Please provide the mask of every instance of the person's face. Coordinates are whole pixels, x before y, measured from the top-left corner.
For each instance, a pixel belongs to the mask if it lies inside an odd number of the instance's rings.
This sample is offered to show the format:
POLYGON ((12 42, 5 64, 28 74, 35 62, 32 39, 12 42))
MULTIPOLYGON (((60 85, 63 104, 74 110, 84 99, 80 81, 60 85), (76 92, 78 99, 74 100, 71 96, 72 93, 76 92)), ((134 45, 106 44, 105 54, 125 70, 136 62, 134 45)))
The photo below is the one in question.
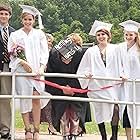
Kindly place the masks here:
POLYGON ((134 42, 135 42, 135 40, 137 36, 135 32, 131 31, 124 31, 124 38, 127 43, 130 44, 134 42))
POLYGON ((109 38, 107 34, 102 31, 98 31, 96 34, 96 38, 98 43, 100 44, 107 43, 108 42, 108 38, 109 38))
POLYGON ((29 29, 31 29, 33 26, 35 20, 33 16, 30 14, 26 15, 26 16, 22 18, 22 23, 24 27, 24 28, 29 29))
POLYGON ((48 43, 48 48, 51 49, 52 47, 52 42, 53 42, 51 38, 49 38, 47 39, 48 43))
POLYGON ((5 25, 8 24, 9 20, 11 16, 9 12, 5 10, 1 10, 0 13, 0 23, 1 25, 5 25))

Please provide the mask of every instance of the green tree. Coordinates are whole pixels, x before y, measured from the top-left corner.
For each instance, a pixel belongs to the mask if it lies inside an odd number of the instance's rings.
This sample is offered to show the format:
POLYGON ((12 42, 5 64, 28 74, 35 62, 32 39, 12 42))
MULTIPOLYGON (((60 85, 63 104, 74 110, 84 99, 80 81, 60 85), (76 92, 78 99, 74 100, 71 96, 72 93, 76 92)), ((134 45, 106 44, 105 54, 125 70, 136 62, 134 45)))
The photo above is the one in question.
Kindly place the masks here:
POLYGON ((43 22, 45 29, 43 31, 48 32, 53 34, 55 38, 55 42, 57 42, 63 38, 65 36, 71 33, 72 32, 77 32, 81 34, 84 40, 84 42, 90 42, 94 40, 93 37, 89 36, 88 34, 94 21, 96 20, 100 20, 106 22, 112 23, 113 24, 112 35, 112 42, 115 43, 122 41, 122 31, 120 28, 119 23, 124 21, 130 19, 140 22, 139 16, 140 14, 140 0, 40 0, 42 1, 36 0, 3 0, 3 2, 8 3, 10 3, 13 9, 13 15, 11 19, 11 25, 12 25, 17 29, 21 27, 21 22, 20 18, 21 8, 19 7, 19 3, 22 4, 26 4, 34 6, 41 12, 43 16, 42 15, 43 22))

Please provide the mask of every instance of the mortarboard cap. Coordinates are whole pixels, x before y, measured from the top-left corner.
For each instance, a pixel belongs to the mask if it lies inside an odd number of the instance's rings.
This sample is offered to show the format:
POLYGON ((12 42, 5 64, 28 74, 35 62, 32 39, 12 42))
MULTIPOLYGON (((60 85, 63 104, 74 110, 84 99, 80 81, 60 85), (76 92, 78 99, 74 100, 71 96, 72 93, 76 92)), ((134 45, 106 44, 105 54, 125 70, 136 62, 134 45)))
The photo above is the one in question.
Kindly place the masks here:
POLYGON ((42 15, 36 8, 28 5, 18 5, 23 9, 22 13, 26 13, 25 12, 33 15, 34 16, 38 16, 38 20, 39 28, 41 29, 45 28, 43 26, 41 17, 42 15))
POLYGON ((140 23, 137 22, 132 20, 129 20, 125 21, 119 24, 121 26, 125 29, 123 30, 130 31, 138 32, 138 30, 140 27, 140 23))
POLYGON ((66 59, 68 59, 72 58, 74 54, 78 51, 81 51, 82 47, 81 49, 81 46, 79 46, 74 43, 73 42, 68 36, 66 39, 62 40, 56 45, 54 47, 60 54, 62 56, 66 59))
POLYGON ((111 29, 113 25, 109 23, 106 23, 101 21, 95 20, 89 33, 89 35, 91 35, 96 36, 96 32, 102 29, 104 29, 110 32, 111 29))

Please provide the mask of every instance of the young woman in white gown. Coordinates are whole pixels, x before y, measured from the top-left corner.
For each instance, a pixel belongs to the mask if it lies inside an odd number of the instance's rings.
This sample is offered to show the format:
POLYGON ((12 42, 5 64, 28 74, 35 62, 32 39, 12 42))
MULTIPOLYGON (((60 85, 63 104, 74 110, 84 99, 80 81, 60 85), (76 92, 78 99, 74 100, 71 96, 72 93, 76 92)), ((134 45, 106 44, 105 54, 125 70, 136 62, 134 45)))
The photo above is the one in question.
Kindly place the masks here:
MULTIPOLYGON (((92 35, 96 37, 97 43, 95 46, 88 48, 83 57, 80 64, 78 69, 77 74, 83 74, 87 76, 87 77, 92 79, 79 79, 82 88, 85 89, 85 88, 92 89, 97 89, 104 86, 108 85, 112 85, 115 81, 97 80, 91 78, 95 76, 110 77, 119 77, 118 67, 117 52, 117 46, 113 44, 110 43, 111 39, 111 34, 110 29, 111 31, 112 24, 110 24, 99 21, 96 20, 94 23, 90 32, 90 35, 92 35)), ((102 138, 102 140, 107 140, 107 136, 104 122, 111 122, 112 130, 112 135, 110 139, 111 140, 117 140, 118 124, 119 119, 119 115, 118 111, 119 111, 118 105, 117 105, 106 103, 93 102, 95 113, 95 118, 99 128, 102 138)), ((88 92, 88 97, 96 99, 114 100, 118 100, 117 90, 116 86, 112 88, 96 92, 88 92)))
MULTIPOLYGON (((48 49, 46 37, 44 33, 39 29, 32 28, 35 21, 35 17, 36 15, 40 15, 39 11, 35 8, 30 6, 24 5, 20 5, 23 10, 22 15, 21 15, 23 27, 16 31, 11 34, 9 38, 8 47, 9 52, 11 52, 11 58, 10 67, 12 72, 21 73, 26 73, 33 72, 37 74, 40 77, 41 74, 43 74, 45 67, 47 63, 49 54, 48 49), (18 48, 24 50, 24 54, 25 56, 24 61, 22 58, 18 57, 12 52, 10 51, 13 51, 18 48)), ((39 134, 40 114, 40 108, 45 106, 47 103, 43 105, 41 104, 40 99, 20 99, 20 108, 23 120, 25 127, 25 139, 28 140, 32 139, 37 140, 39 140, 39 134), (32 110, 33 118, 33 122, 34 130, 33 134, 32 134, 30 126, 29 116, 29 112, 31 112, 32 110)), ((16 77, 16 91, 18 95, 24 95, 28 96, 35 95, 39 95, 43 93, 44 87, 40 82, 33 80, 27 77, 16 77)))
MULTIPOLYGON (((130 20, 128 20, 118 24, 124 28, 124 42, 119 44, 119 52, 121 60, 121 77, 124 79, 130 78, 133 79, 140 79, 140 43, 138 30, 140 27, 140 23, 130 20)), ((121 111, 123 115, 123 127, 125 128, 127 137, 127 140, 131 140, 131 128, 133 128, 133 112, 132 105, 126 105, 121 108, 121 111)), ((124 85, 121 95, 122 95, 122 99, 121 100, 129 101, 133 101, 133 90, 132 83, 125 82, 124 85)), ((140 106, 136 106, 136 129, 140 129, 140 117, 138 116, 140 113, 140 106)), ((136 101, 140 101, 140 97, 139 93, 140 89, 140 83, 136 83, 136 101)))

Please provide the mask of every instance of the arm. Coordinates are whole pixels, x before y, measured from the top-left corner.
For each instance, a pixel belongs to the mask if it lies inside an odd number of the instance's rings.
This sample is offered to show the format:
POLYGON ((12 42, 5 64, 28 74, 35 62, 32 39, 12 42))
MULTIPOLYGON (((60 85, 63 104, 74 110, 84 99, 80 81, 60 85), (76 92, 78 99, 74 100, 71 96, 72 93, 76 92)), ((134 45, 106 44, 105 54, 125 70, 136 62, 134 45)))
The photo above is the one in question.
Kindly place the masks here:
POLYGON ((14 52, 13 51, 16 46, 16 43, 14 35, 14 33, 11 33, 9 38, 8 41, 8 51, 10 54, 10 59, 11 61, 9 67, 12 69, 16 69, 18 66, 20 62, 20 59, 14 56, 15 55, 10 52, 14 52))
POLYGON ((38 71, 39 76, 41 74, 43 74, 47 64, 49 56, 48 45, 45 34, 44 35, 43 31, 40 31, 40 44, 41 48, 40 55, 40 67, 38 71))
MULTIPOLYGON (((89 78, 93 77, 92 76, 91 73, 92 75, 91 70, 91 65, 92 67, 90 57, 90 53, 89 49, 88 49, 83 56, 77 71, 77 74, 82 75, 80 74, 87 76, 89 78)), ((86 79, 80 78, 78 79, 82 88, 84 89, 88 87, 88 82, 89 84, 90 79, 86 79)))
POLYGON ((24 69, 25 71, 30 73, 31 71, 32 73, 32 70, 29 64, 24 60, 23 60, 19 57, 18 57, 16 49, 17 47, 16 38, 15 33, 11 33, 11 34, 8 41, 8 52, 10 53, 10 57, 11 61, 9 66, 10 66, 11 69, 16 70, 18 67, 19 66, 21 65, 24 69))
MULTIPOLYGON (((124 52, 123 51, 121 48, 122 46, 120 45, 118 45, 117 50, 117 56, 118 64, 118 68, 120 79, 121 77, 123 81, 128 79, 128 75, 126 71, 125 73, 125 70, 126 64, 124 63, 128 63, 124 60, 126 59, 125 56, 124 52)), ((125 46, 123 46, 123 47, 124 47, 125 46)))

